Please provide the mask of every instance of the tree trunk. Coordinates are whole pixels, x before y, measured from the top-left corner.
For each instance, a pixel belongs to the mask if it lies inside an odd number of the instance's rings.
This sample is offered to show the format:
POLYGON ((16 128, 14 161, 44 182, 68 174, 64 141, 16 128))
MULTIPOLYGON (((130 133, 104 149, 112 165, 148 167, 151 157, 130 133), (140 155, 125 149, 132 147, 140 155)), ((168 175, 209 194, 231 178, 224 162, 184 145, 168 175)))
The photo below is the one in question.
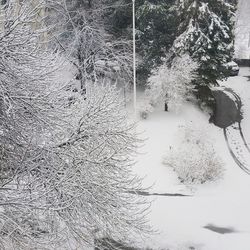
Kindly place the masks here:
POLYGON ((166 101, 165 103, 165 107, 164 111, 168 111, 168 105, 166 101))

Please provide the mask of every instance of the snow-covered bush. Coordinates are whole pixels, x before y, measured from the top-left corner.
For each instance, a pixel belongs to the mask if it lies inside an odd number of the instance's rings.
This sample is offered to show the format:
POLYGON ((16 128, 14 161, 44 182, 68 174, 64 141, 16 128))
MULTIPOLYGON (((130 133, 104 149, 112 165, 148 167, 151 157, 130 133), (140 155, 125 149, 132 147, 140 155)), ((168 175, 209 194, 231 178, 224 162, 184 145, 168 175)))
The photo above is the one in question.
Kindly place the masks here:
POLYGON ((170 110, 178 111, 183 102, 187 97, 187 95, 191 93, 193 89, 192 81, 195 77, 195 73, 194 73, 198 66, 197 63, 192 60, 190 56, 186 55, 180 56, 182 57, 177 57, 172 61, 171 66, 166 63, 162 65, 156 70, 154 70, 148 80, 147 87, 145 93, 145 102, 141 110, 141 114, 149 113, 153 111, 154 107, 161 103, 165 102, 168 106, 170 110))
POLYGON ((208 182, 217 180, 222 176, 223 172, 223 164, 221 160, 217 154, 213 146, 212 142, 209 138, 208 132, 203 129, 196 129, 188 127, 183 130, 183 136, 179 144, 176 148, 170 148, 168 153, 164 158, 163 163, 168 166, 172 167, 177 174, 180 181, 186 184, 195 184, 208 182))

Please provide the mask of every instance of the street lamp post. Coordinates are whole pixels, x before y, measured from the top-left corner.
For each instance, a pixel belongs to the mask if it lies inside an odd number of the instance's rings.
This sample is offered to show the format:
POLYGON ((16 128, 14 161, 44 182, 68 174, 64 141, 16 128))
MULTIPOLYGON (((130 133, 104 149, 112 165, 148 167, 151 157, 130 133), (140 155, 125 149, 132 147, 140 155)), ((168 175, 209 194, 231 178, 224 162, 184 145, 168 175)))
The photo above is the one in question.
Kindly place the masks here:
POLYGON ((134 104, 134 108, 135 118, 136 116, 136 109, 137 111, 136 102, 136 52, 135 35, 135 0, 132 0, 133 4, 133 86, 134 96, 133 100, 134 104))

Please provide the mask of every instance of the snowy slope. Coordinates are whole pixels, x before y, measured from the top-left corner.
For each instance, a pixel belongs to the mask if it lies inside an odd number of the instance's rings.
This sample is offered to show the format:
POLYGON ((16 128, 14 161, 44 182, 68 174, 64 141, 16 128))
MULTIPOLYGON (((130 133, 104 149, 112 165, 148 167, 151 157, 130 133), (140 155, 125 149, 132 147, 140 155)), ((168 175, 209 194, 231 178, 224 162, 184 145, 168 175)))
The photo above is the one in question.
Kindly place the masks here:
MULTIPOLYGON (((228 151, 222 130, 207 122, 209 117, 189 103, 186 103, 179 114, 157 110, 146 120, 139 121, 139 131, 144 131, 143 136, 147 138, 144 145, 140 150, 141 154, 139 155, 135 170, 140 176, 145 176, 144 185, 147 186, 154 184, 152 188, 152 192, 161 193, 180 193, 191 194, 194 196, 188 197, 180 197, 154 196, 149 217, 153 227, 159 230, 159 234, 155 235, 148 239, 144 246, 152 247, 154 249, 164 249, 177 250, 192 249, 217 250, 250 250, 250 176, 245 173, 236 165, 228 151), (202 128, 208 130, 215 141, 214 145, 218 153, 224 162, 226 171, 223 179, 215 183, 206 184, 202 186, 190 187, 180 184, 174 172, 169 168, 162 164, 162 158, 169 148, 174 145, 178 140, 178 132, 182 125, 194 123, 202 128), (212 231, 204 227, 210 224, 219 227, 224 227, 233 231, 232 233, 222 234, 212 231)), ((246 131, 250 123, 250 81, 241 75, 248 75, 248 69, 242 68, 239 77, 232 78, 221 84, 233 88, 242 98, 245 111, 244 118, 242 125, 247 139, 250 143, 250 131, 246 131)))

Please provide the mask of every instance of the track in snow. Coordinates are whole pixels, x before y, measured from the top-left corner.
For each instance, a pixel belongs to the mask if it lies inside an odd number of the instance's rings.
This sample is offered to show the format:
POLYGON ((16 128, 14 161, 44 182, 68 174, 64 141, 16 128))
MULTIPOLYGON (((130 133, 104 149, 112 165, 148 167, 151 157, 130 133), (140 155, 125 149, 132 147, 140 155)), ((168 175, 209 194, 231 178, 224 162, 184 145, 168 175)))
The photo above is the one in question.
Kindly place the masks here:
POLYGON ((238 126, 233 125, 229 127, 224 129, 224 136, 230 153, 232 157, 238 166, 245 172, 250 175, 250 154, 248 149, 244 143, 241 142, 243 142, 239 128, 238 126))
MULTIPOLYGON (((250 175, 250 149, 248 144, 244 136, 242 129, 240 120, 239 122, 235 123, 228 127, 223 129, 226 142, 230 153, 237 165, 245 172, 250 175)), ((239 113, 241 112, 242 103, 240 97, 234 92, 230 89, 225 89, 225 91, 227 91, 232 94, 235 97, 236 103, 239 113)))

